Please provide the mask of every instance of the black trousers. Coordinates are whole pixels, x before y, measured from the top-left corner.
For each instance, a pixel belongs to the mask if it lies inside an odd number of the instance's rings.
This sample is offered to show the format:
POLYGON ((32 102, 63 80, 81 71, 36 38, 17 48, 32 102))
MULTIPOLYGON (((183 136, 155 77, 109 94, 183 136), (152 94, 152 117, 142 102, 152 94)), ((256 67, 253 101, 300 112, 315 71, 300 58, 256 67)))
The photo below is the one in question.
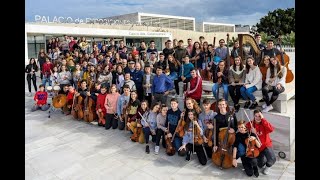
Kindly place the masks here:
POLYGON ((108 114, 107 112, 106 116, 106 120, 105 129, 110 129, 112 125, 112 128, 115 129, 118 127, 118 120, 116 119, 115 118, 114 114, 108 114))
MULTIPOLYGON (((206 165, 207 161, 207 159, 205 155, 203 146, 201 145, 194 145, 194 152, 196 152, 198 159, 200 163, 200 164, 205 165, 206 165)), ((187 148, 187 152, 193 153, 193 144, 189 143, 188 143, 186 147, 187 148)), ((209 155, 208 156, 209 158, 209 155)))
POLYGON ((144 98, 143 88, 141 87, 142 88, 137 88, 137 92, 139 101, 141 102, 144 98))
POLYGON ((156 142, 156 135, 152 135, 151 132, 150 127, 146 127, 142 129, 144 133, 146 145, 147 144, 149 143, 149 137, 151 134, 152 138, 152 142, 156 142))
POLYGON ((243 85, 234 85, 236 86, 229 85, 228 88, 228 90, 233 102, 234 102, 235 105, 239 103, 239 99, 241 98, 241 94, 240 89, 242 86, 243 85))
POLYGON ((262 150, 257 158, 259 168, 262 168, 265 164, 267 167, 271 167, 276 161, 275 153, 274 152, 272 148, 273 147, 266 147, 263 151, 262 150))
POLYGON ((29 74, 27 75, 28 89, 30 93, 31 91, 31 81, 32 81, 35 91, 36 92, 37 92, 36 77, 36 76, 34 73, 33 75, 29 74))
POLYGON ((144 93, 143 99, 146 100, 147 100, 149 107, 151 107, 152 99, 152 94, 150 93, 149 92, 147 97, 144 93))
MULTIPOLYGON (((183 80, 181 78, 180 76, 177 80, 174 80, 174 81, 175 88, 177 95, 179 95, 179 88, 178 83, 183 80)), ((190 76, 190 78, 186 78, 183 82, 184 83, 190 82, 191 78, 190 76)))
POLYGON ((257 163, 257 158, 249 158, 244 155, 244 156, 241 157, 242 164, 244 168, 246 173, 248 176, 252 176, 255 170, 256 171, 258 170, 257 163))
POLYGON ((270 86, 266 85, 262 90, 263 98, 265 101, 267 105, 268 106, 274 102, 275 101, 276 101, 280 93, 284 92, 285 90, 285 88, 281 86, 281 89, 277 89, 276 86, 270 86), (272 93, 271 99, 269 99, 269 95, 268 94, 269 92, 273 92, 272 93))
POLYGON ((166 148, 165 138, 164 131, 161 129, 157 129, 156 132, 156 146, 159 146, 161 137, 162 135, 162 144, 163 148, 166 148))

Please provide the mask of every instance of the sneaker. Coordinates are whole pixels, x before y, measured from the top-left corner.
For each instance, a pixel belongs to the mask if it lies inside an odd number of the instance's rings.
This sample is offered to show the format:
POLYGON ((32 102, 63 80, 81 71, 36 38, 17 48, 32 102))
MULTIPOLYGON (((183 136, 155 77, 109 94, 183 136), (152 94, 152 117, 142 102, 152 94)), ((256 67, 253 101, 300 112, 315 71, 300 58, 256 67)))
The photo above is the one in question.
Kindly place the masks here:
POLYGON ((262 172, 264 175, 268 175, 269 173, 269 169, 271 168, 266 166, 263 170, 262 172))
POLYGON ((255 100, 249 107, 249 109, 255 109, 258 105, 258 104, 255 100))
POLYGON ((148 155, 150 152, 149 145, 146 145, 146 150, 145 150, 148 155))
POLYGON ((265 100, 263 98, 258 101, 260 102, 265 102, 265 100))
POLYGON ((160 146, 159 148, 159 146, 155 146, 155 154, 158 155, 159 153, 160 146))
POLYGON ((30 97, 32 96, 32 93, 30 91, 27 96, 30 97))
POLYGON ((93 121, 89 123, 92 123, 90 124, 96 125, 99 123, 95 121, 93 121))
POLYGON ((263 109, 267 107, 266 103, 265 105, 264 103, 262 106, 263 109))
POLYGON ((274 106, 270 105, 268 106, 261 111, 263 112, 268 112, 274 108, 272 107, 274 106))
POLYGON ((246 101, 245 106, 244 104, 244 108, 248 108, 251 104, 251 102, 250 101, 246 101))

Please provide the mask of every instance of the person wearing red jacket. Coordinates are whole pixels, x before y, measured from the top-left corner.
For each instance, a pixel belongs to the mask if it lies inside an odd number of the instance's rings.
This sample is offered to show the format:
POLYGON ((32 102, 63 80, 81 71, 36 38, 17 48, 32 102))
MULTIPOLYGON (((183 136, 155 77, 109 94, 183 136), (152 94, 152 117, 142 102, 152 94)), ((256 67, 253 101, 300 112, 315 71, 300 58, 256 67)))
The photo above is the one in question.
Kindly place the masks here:
POLYGON ((50 79, 51 74, 53 70, 53 66, 54 67, 52 63, 51 62, 49 57, 46 57, 46 63, 43 64, 42 69, 43 78, 42 83, 45 87, 46 86, 46 82, 50 83, 49 84, 50 87, 52 85, 52 81, 50 79))
POLYGON ((44 111, 48 110, 50 106, 47 103, 47 101, 48 93, 44 91, 44 85, 40 84, 42 85, 39 85, 39 92, 38 90, 34 96, 35 104, 31 109, 32 112, 37 110, 40 109, 43 111, 44 111))
POLYGON ((105 104, 105 100, 107 95, 106 92, 107 92, 107 88, 105 86, 101 86, 101 93, 99 93, 97 97, 96 108, 96 112, 99 117, 99 112, 102 112, 103 116, 104 117, 102 121, 100 121, 100 120, 99 118, 98 126, 102 126, 104 127, 106 122, 105 118, 106 114, 106 109, 104 105, 105 104))
POLYGON ((190 73, 191 73, 191 77, 192 77, 189 83, 190 83, 190 89, 186 89, 188 90, 184 93, 186 93, 186 97, 189 97, 193 99, 200 105, 200 102, 202 94, 202 80, 201 76, 197 75, 197 73, 196 69, 192 69, 190 73))
POLYGON ((66 108, 67 106, 66 111, 67 111, 66 114, 67 115, 71 114, 71 108, 73 104, 74 100, 74 97, 75 91, 74 87, 70 85, 69 87, 68 85, 67 100, 66 108))
POLYGON ((261 146, 259 149, 260 153, 258 157, 257 156, 258 163, 258 167, 262 169, 262 173, 266 175, 268 174, 270 168, 276 161, 275 152, 274 154, 273 148, 272 141, 269 134, 273 132, 274 128, 272 124, 265 119, 260 110, 256 109, 258 110, 254 110, 254 120, 252 123, 252 127, 249 121, 246 125, 248 129, 251 129, 251 132, 257 134, 261 142, 261 146))

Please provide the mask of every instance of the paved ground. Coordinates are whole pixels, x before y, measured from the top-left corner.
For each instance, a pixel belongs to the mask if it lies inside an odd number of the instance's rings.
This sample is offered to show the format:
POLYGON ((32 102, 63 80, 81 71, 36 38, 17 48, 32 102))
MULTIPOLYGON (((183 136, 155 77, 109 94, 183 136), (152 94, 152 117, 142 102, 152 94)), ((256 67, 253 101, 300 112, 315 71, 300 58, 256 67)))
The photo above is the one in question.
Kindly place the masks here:
MULTIPOLYGON (((188 163, 185 158, 177 155, 170 157, 166 155, 162 147, 158 156, 154 154, 154 145, 151 145, 151 154, 144 153, 145 148, 145 144, 134 143, 129 139, 130 134, 123 131, 115 130, 106 130, 100 127, 80 121, 73 120, 72 116, 66 116, 58 112, 51 114, 51 118, 48 118, 48 112, 43 112, 39 111, 31 113, 30 108, 33 102, 33 98, 26 96, 25 103, 25 173, 26 179, 38 180, 53 179, 51 180, 64 179, 81 179, 85 180, 96 179, 182 179, 249 179, 242 170, 242 166, 240 160, 238 163, 238 168, 234 168, 225 170, 221 170, 214 166, 210 159, 206 166, 201 166, 198 161, 195 154, 188 163)), ((277 158, 278 160, 275 165, 271 168, 270 175, 267 176, 260 173, 259 179, 280 179, 282 180, 295 178, 295 163, 285 160, 277 158)), ((289 103, 288 115, 294 116, 294 100, 290 100, 289 103)))

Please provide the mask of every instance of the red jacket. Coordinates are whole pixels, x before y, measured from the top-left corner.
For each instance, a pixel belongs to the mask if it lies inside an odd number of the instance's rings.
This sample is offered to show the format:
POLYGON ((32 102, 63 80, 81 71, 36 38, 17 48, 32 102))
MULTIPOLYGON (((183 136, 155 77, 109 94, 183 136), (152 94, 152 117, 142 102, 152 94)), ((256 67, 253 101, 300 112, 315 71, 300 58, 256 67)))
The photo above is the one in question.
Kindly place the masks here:
POLYGON ((35 102, 37 98, 38 100, 37 105, 43 105, 47 103, 47 101, 48 93, 44 91, 43 92, 39 91, 38 90, 34 96, 34 98, 35 102))
MULTIPOLYGON (((258 124, 253 120, 252 122, 253 126, 256 130, 258 136, 262 144, 260 148, 259 149, 260 152, 264 150, 267 147, 272 147, 272 141, 269 135, 272 131, 273 133, 274 127, 264 118, 262 118, 260 124, 258 124)), ((247 128, 250 129, 251 129, 251 125, 249 121, 246 125, 247 128)))
POLYGON ((196 78, 191 78, 190 83, 190 91, 188 92, 186 92, 186 97, 191 97, 191 98, 196 100, 200 100, 202 95, 202 79, 198 74, 196 78), (198 81, 198 85, 197 87, 197 83, 198 81))
POLYGON ((54 67, 52 63, 47 64, 49 63, 44 63, 43 65, 42 72, 43 74, 47 74, 48 76, 51 75, 50 69, 51 70, 53 70, 53 66, 54 67))
POLYGON ((107 95, 107 93, 103 94, 99 93, 97 97, 96 108, 97 111, 100 107, 101 108, 103 113, 104 113, 105 116, 106 113, 106 109, 104 103, 105 105, 105 99, 107 95))
POLYGON ((72 92, 68 92, 67 97, 67 103, 68 105, 72 105, 73 103, 73 97, 75 93, 76 92, 70 93, 72 92))

